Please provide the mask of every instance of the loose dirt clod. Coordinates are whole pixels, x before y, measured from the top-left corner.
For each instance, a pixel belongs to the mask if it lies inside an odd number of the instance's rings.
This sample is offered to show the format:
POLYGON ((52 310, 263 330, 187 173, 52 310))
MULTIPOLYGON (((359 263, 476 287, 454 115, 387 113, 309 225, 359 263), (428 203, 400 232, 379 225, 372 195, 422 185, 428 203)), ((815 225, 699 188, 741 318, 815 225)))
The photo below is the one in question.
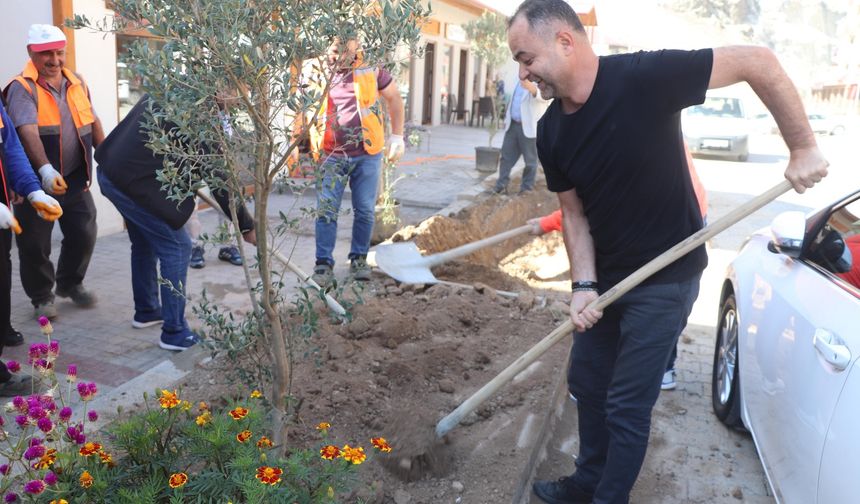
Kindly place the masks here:
POLYGON ((442 477, 449 473, 452 467, 453 459, 451 451, 446 439, 438 439, 435 434, 435 426, 425 420, 417 420, 412 412, 407 412, 396 418, 390 428, 393 433, 389 438, 394 451, 382 458, 382 463, 385 468, 402 480, 407 481, 415 481, 423 478, 428 475, 436 477, 442 477))

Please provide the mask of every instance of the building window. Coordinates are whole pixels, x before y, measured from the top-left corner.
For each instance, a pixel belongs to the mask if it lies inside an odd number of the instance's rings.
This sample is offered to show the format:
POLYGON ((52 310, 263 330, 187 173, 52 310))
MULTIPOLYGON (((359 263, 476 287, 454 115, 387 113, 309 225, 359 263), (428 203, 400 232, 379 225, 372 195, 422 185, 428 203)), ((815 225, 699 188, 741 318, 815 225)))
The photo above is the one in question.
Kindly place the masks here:
POLYGON ((142 77, 131 69, 130 52, 131 46, 139 41, 158 47, 164 46, 165 42, 156 38, 136 35, 118 34, 116 38, 117 50, 117 76, 118 120, 122 120, 144 93, 142 86, 142 77))

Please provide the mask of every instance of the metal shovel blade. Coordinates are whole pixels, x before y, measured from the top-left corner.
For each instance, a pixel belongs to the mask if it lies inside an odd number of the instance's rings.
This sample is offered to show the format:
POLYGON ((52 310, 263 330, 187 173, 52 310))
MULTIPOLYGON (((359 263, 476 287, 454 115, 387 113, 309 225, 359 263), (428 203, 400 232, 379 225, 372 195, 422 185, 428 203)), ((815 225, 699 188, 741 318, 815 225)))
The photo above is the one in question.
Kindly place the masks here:
POLYGON ((391 277, 401 282, 432 284, 440 281, 431 273, 429 261, 421 253, 413 242, 399 242, 375 246, 377 266, 391 277))

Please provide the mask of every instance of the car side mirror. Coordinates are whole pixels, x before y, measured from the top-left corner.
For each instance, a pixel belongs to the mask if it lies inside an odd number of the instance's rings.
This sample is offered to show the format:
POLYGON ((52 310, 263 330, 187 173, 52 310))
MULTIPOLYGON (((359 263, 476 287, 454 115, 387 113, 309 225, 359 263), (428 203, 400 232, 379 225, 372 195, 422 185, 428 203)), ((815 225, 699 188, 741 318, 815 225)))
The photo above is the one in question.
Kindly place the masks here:
POLYGON ((792 258, 798 258, 801 254, 806 228, 806 215, 800 211, 789 211, 778 214, 773 220, 770 227, 772 239, 768 245, 768 250, 774 253, 780 253, 792 258))

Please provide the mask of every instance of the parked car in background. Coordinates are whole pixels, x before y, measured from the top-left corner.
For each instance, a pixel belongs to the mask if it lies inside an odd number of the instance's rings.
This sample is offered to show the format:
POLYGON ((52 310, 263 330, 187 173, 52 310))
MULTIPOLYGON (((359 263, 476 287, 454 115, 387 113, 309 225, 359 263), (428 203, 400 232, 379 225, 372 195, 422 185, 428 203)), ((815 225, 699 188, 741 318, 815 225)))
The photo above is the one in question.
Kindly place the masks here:
POLYGON ((860 502, 860 480, 856 477, 860 462, 860 320, 860 189, 809 216, 799 212, 786 212, 776 217, 770 227, 751 236, 728 268, 722 290, 712 376, 712 402, 715 415, 728 426, 749 429, 777 501, 784 504, 849 503, 860 502))
POLYGON ((845 125, 840 121, 838 119, 820 114, 815 113, 807 115, 814 133, 829 135, 837 135, 845 132, 845 125))
POLYGON ((740 161, 746 161, 749 155, 748 139, 751 125, 745 114, 744 105, 741 98, 725 96, 707 96, 704 103, 685 109, 682 118, 684 136, 692 155, 705 155, 732 159, 740 161))

